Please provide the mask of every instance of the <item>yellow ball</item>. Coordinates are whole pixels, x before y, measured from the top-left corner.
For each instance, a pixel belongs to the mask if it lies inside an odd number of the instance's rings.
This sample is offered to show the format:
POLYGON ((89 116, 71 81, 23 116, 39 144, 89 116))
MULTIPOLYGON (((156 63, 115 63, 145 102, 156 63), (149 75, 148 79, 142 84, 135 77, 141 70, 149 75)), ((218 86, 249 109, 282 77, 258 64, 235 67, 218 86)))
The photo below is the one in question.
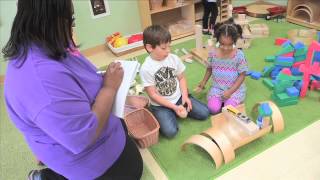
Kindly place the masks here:
POLYGON ((123 37, 119 37, 121 38, 117 38, 114 43, 114 47, 117 48, 119 48, 120 47, 128 44, 128 39, 127 39, 123 37))

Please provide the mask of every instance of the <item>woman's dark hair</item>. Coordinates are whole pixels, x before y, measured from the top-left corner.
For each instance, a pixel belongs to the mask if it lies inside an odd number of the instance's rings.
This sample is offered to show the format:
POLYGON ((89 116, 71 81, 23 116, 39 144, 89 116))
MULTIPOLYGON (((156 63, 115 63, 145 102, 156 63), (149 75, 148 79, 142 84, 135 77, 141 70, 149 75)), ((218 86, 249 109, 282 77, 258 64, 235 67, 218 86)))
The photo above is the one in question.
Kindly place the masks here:
POLYGON ((158 45, 165 43, 167 43, 171 42, 171 35, 169 31, 165 28, 159 25, 153 25, 146 28, 143 33, 143 43, 145 47, 147 45, 145 44, 150 44, 152 48, 154 48, 158 45))
POLYGON ((76 47, 72 37, 73 10, 72 0, 18 0, 17 7, 17 13, 14 19, 9 40, 2 51, 5 58, 23 58, 21 65, 22 65, 26 58, 30 47, 33 44, 37 45, 45 50, 45 52, 51 59, 60 60, 66 56, 68 48, 72 49, 76 47))
POLYGON ((221 36, 231 37, 233 42, 236 43, 236 42, 238 39, 238 38, 242 37, 242 29, 240 25, 236 24, 235 23, 233 19, 234 18, 229 18, 229 19, 222 23, 217 23, 214 27, 214 36, 217 40, 217 42, 219 41, 221 36))

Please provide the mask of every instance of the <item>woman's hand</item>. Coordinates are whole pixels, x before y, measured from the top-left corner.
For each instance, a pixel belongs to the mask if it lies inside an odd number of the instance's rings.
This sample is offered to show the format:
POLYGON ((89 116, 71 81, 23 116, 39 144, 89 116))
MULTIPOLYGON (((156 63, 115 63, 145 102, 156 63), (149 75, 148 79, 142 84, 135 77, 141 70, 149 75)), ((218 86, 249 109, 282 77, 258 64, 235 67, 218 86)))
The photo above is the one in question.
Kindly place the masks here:
POLYGON ((109 64, 104 75, 104 82, 103 87, 111 89, 117 91, 122 81, 124 72, 122 66, 121 68, 121 63, 117 62, 112 62, 114 63, 109 64))

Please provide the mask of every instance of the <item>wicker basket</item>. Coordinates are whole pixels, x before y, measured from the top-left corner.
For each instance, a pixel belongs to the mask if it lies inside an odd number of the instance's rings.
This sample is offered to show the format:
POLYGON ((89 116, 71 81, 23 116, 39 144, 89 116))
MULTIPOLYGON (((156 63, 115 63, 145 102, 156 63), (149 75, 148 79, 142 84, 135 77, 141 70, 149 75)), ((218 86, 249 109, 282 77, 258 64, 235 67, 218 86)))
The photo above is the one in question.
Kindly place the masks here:
POLYGON ((127 96, 125 106, 125 115, 127 115, 129 113, 138 109, 144 108, 148 106, 149 104, 149 99, 147 97, 143 96, 137 96, 133 95, 131 96, 127 96))
POLYGON ((128 129, 129 133, 136 141, 141 148, 146 148, 157 143, 158 143, 159 133, 159 129, 160 127, 158 122, 152 114, 151 112, 144 108, 140 109, 138 109, 127 114, 124 118, 124 120, 128 129))

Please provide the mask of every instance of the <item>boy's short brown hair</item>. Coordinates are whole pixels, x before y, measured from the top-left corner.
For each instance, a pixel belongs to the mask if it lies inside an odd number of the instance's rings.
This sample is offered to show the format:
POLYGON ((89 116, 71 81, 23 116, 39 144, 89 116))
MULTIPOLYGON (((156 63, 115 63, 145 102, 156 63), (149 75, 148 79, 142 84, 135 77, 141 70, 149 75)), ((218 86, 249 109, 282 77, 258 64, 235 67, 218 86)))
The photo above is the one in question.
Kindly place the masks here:
POLYGON ((159 25, 153 25, 146 28, 143 33, 143 43, 145 48, 146 46, 146 44, 150 44, 152 48, 154 48, 158 45, 166 43, 170 43, 171 41, 171 35, 169 31, 165 28, 159 25))

